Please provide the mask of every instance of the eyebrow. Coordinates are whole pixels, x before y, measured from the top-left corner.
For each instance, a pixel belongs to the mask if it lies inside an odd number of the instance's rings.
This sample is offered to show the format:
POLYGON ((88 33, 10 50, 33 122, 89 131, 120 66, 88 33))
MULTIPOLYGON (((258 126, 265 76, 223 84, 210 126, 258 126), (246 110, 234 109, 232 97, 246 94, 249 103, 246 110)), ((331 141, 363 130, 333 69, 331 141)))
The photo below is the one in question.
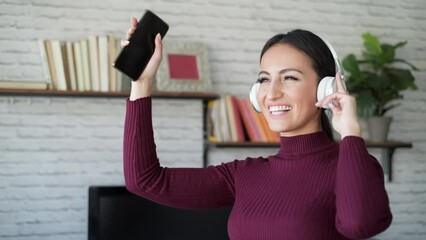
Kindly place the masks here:
MULTIPOLYGON (((294 71, 298 72, 302 74, 303 74, 303 72, 297 69, 293 68, 285 68, 287 69, 283 69, 279 71, 279 74, 283 74, 287 72, 294 71)), ((269 75, 270 75, 269 72, 265 71, 260 71, 258 75, 264 74, 269 75)))

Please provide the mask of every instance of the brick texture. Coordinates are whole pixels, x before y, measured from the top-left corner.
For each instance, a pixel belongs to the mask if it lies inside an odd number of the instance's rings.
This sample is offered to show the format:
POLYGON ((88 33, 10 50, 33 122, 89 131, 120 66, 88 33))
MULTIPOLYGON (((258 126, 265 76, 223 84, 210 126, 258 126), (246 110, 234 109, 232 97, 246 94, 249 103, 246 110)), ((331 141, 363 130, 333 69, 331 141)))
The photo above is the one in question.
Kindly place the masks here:
MULTIPOLYGON (((176 1, 165 0, 129 1, 92 0, 56 1, 0 0, 0 80, 44 80, 37 39, 77 40, 92 35, 110 34, 121 37, 129 26, 129 17, 134 16, 139 18, 146 8, 153 10, 171 25, 165 41, 199 41, 208 44, 212 82, 216 92, 245 96, 257 75, 260 50, 266 40, 274 34, 300 28, 311 30, 328 39, 334 46, 341 57, 351 52, 359 52, 362 46, 361 34, 369 31, 392 43, 407 39, 408 45, 397 53, 420 69, 415 74, 419 91, 406 91, 400 105, 389 113, 394 119, 389 138, 413 142, 413 149, 397 149, 394 155, 394 181, 387 183, 394 219, 390 228, 373 239, 402 239, 417 240, 426 239, 426 21, 426 2, 422 0, 382 0, 376 1, 326 0, 246 1, 242 0, 176 1)), ((0 96, 0 239, 9 240, 62 240, 87 239, 87 187, 91 185, 123 185, 122 166, 122 137, 125 106, 124 99, 0 96)), ((188 166, 201 167, 202 149, 202 106, 199 100, 165 100, 155 99, 154 104, 154 122, 158 154, 164 166, 175 167, 188 166)), ((210 163, 216 164, 252 156, 275 154, 276 149, 212 149, 209 155, 210 163)), ((374 155, 381 157, 379 151, 371 150, 374 155)))

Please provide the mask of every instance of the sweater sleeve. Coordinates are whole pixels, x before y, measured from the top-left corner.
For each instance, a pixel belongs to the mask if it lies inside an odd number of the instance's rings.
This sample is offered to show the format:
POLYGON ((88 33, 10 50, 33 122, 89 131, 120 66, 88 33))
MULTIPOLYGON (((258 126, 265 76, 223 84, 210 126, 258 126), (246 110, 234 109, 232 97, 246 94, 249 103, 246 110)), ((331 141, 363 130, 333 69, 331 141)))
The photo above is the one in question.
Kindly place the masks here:
POLYGON ((123 164, 126 188, 133 193, 161 204, 178 208, 195 209, 204 209, 220 207, 232 205, 234 201, 233 178, 232 174, 238 163, 238 161, 228 163, 217 166, 212 166, 205 168, 169 168, 160 166, 157 156, 152 123, 152 101, 150 97, 146 97, 133 101, 127 100, 126 105, 126 111, 124 131, 123 164))
POLYGON ((375 235, 385 230, 389 226, 392 221, 392 215, 389 206, 389 202, 384 183, 384 175, 380 163, 372 156, 368 152, 363 139, 359 137, 350 136, 344 138, 340 144, 339 160, 337 165, 336 184, 336 208, 337 212, 336 221, 336 227, 342 234, 352 239, 364 239, 375 235))

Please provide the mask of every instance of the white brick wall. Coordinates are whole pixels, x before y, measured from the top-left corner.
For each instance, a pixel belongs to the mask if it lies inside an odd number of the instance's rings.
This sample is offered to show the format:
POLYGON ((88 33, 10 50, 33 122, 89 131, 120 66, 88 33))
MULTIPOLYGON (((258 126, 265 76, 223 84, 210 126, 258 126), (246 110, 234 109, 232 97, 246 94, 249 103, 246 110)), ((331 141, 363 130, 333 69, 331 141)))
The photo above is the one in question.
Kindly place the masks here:
MULTIPOLYGON (((112 34, 120 38, 129 26, 130 16, 140 17, 145 8, 152 9, 171 25, 165 41, 182 40, 203 42, 209 45, 211 70, 215 91, 237 95, 246 95, 250 85, 256 79, 260 49, 272 34, 298 28, 311 30, 327 38, 335 47, 341 57, 350 52, 359 52, 362 43, 361 34, 367 30, 391 42, 407 40, 409 44, 399 52, 400 56, 415 64, 421 70, 415 73, 419 91, 405 93, 401 105, 390 113, 394 118, 389 138, 413 142, 413 149, 398 149, 394 156, 394 182, 387 183, 394 219, 392 226, 376 239, 426 239, 426 56, 426 2, 422 0, 358 0, 285 0, 248 1, 244 0, 177 1, 165 0, 130 1, 92 0, 56 1, 0 0, 0 80, 43 80, 43 75, 37 42, 39 38, 74 40, 93 34, 112 34)), ((102 98, 18 97, 0 96, 0 239, 25 239, 38 240, 87 239, 87 186, 97 184, 123 184, 121 156, 124 100, 102 98)), ((158 151, 164 166, 201 166, 201 101, 180 101, 154 100, 154 113, 158 151), (185 131, 191 131, 194 135, 188 136, 185 131)), ((267 155, 275 153, 274 149, 213 149, 210 155, 211 163, 214 164, 248 156, 267 155)))

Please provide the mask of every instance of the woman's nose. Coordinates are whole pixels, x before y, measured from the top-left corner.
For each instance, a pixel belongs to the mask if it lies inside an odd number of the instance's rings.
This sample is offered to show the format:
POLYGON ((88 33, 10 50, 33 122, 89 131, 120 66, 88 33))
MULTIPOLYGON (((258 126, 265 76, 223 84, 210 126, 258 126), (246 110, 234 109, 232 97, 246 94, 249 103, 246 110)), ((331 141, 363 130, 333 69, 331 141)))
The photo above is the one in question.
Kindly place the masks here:
POLYGON ((279 98, 283 96, 282 86, 281 85, 279 81, 272 81, 267 92, 267 98, 270 100, 274 100, 279 98))

